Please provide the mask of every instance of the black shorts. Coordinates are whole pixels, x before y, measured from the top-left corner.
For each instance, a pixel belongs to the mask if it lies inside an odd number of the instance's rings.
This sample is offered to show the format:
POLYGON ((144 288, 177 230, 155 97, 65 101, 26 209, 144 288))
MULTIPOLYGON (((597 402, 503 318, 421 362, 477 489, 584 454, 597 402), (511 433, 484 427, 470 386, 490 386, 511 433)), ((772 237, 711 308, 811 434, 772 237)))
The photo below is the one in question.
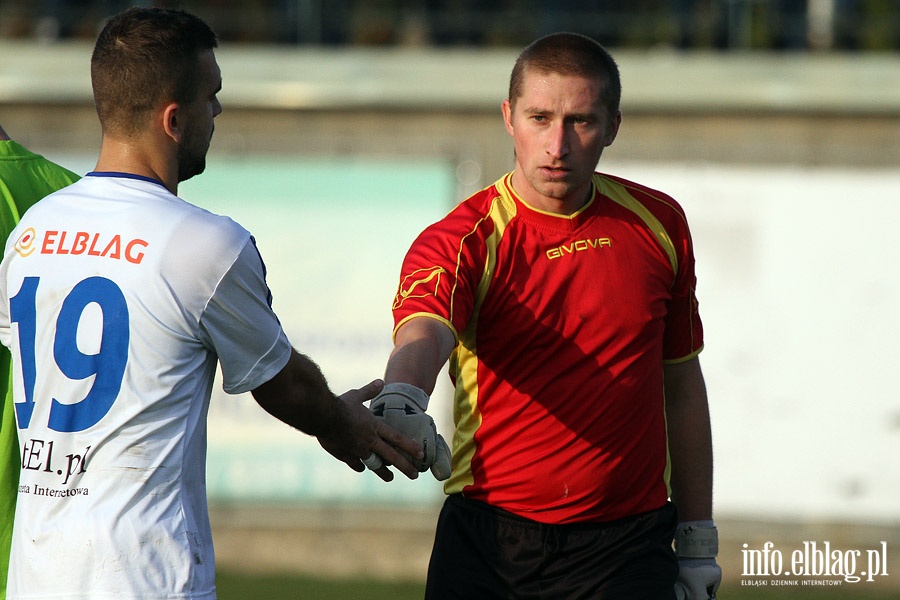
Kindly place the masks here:
POLYGON ((465 499, 457 494, 447 498, 439 517, 426 587, 426 600, 534 599, 549 600, 599 599, 608 600, 675 600, 674 588, 679 568, 671 545, 677 520, 676 508, 670 503, 658 510, 609 523, 548 525, 523 518, 480 502, 465 499))

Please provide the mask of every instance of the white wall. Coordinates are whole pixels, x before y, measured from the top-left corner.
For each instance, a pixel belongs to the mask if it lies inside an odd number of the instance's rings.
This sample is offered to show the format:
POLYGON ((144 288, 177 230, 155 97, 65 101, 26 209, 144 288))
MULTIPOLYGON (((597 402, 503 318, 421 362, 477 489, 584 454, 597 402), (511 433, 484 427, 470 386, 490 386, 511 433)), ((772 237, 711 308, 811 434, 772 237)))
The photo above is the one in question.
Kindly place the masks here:
POLYGON ((825 170, 793 167, 741 168, 690 164, 654 166, 643 164, 607 164, 605 168, 670 193, 686 208, 695 239, 700 307, 706 333, 706 348, 701 355, 710 395, 716 458, 716 506, 720 514, 900 521, 900 345, 900 171, 825 170))

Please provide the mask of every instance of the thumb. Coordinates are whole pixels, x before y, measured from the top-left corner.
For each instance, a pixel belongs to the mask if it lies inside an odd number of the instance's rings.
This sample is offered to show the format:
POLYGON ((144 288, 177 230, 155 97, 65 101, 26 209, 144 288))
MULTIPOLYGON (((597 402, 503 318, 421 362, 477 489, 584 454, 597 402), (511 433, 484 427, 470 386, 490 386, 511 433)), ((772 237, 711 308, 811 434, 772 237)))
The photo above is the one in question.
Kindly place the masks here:
POLYGON ((342 398, 362 404, 378 395, 382 390, 384 386, 384 382, 380 379, 376 379, 357 389, 349 391, 342 395, 342 398))
POLYGON ((431 472, 438 481, 443 481, 449 478, 451 474, 451 451, 443 437, 439 433, 436 439, 435 458, 431 468, 431 472))

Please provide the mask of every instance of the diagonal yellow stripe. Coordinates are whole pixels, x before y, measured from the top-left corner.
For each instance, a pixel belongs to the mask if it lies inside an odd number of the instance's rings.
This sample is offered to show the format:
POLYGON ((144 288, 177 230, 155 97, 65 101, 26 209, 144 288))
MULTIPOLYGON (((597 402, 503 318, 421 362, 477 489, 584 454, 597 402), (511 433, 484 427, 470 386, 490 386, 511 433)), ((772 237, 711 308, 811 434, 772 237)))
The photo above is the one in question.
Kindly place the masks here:
POLYGON ((594 179, 594 185, 602 194, 610 198, 615 202, 636 214, 647 226, 654 235, 669 260, 674 276, 678 271, 678 260, 675 247, 668 233, 660 222, 649 209, 632 196, 622 184, 613 181, 596 173, 594 179))

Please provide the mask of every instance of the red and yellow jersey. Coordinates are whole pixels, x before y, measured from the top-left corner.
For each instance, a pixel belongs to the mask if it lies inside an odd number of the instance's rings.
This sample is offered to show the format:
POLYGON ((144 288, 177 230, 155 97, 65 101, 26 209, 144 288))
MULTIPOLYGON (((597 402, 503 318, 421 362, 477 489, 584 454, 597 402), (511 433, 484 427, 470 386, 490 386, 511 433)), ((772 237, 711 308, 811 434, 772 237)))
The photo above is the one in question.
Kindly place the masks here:
POLYGON ((540 522, 554 523, 607 521, 660 508, 668 498, 668 463, 662 364, 690 359, 702 349, 702 329, 695 296, 694 258, 688 226, 682 208, 667 195, 619 178, 595 173, 593 199, 574 215, 561 216, 530 208, 513 192, 510 174, 471 197, 419 236, 404 259, 399 290, 393 308, 395 328, 412 318, 423 316, 444 320, 459 339, 450 361, 450 374, 455 386, 454 404, 453 471, 444 488, 540 522))

